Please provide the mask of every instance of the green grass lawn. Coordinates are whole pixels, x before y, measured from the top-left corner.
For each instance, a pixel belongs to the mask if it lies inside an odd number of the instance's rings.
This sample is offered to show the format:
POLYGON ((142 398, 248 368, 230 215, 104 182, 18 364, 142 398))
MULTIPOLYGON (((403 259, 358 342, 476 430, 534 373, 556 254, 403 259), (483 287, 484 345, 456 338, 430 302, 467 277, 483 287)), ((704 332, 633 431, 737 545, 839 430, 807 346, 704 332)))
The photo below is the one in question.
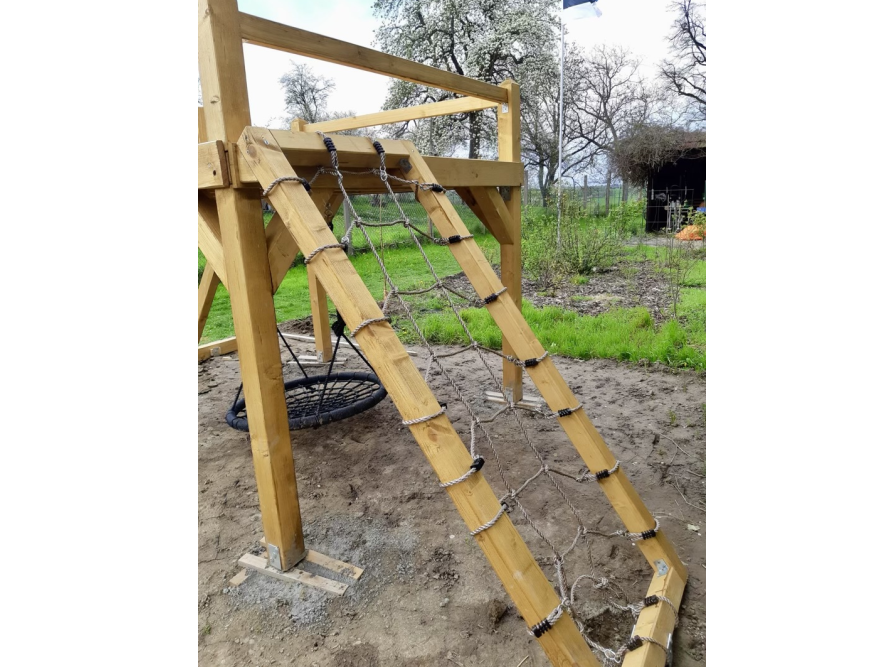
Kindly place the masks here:
MULTIPOLYGON (((657 327, 650 313, 644 307, 628 308, 616 308, 596 316, 581 315, 573 311, 550 307, 537 308, 527 301, 523 302, 523 315, 544 347, 551 353, 580 359, 607 358, 636 362, 643 359, 668 365, 703 370, 705 366, 704 290, 686 289, 683 294, 680 310, 684 315, 695 314, 684 323, 672 319, 657 327)), ((454 317, 444 313, 427 315, 420 320, 425 335, 430 341, 443 344, 468 344, 465 335, 454 317)), ((486 309, 464 309, 463 315, 474 338, 487 347, 501 347, 501 333, 486 309)), ((406 331, 405 338, 411 339, 406 331)))
MULTIPOLYGON (((607 358, 635 362, 647 360, 675 367, 702 370, 706 368, 706 321, 705 260, 696 260, 684 282, 676 317, 657 325, 646 308, 614 308, 595 317, 553 307, 536 308, 529 302, 523 303, 523 313, 542 345, 553 354, 582 359, 607 358)), ((425 336, 432 342, 443 344, 466 344, 466 338, 455 317, 449 312, 434 312, 448 306, 442 297, 424 295, 412 299, 417 319, 425 336)), ((384 248, 382 254, 388 269, 399 287, 405 290, 428 286, 432 281, 424 260, 414 247, 405 245, 384 248)), ((310 313, 306 266, 299 260, 289 271, 274 299, 278 322, 307 317, 310 313)), ((234 335, 228 292, 221 285, 209 314, 202 343, 234 335)), ((462 311, 474 337, 485 346, 500 348, 502 335, 484 308, 472 308, 462 311)), ((384 279, 375 258, 368 252, 357 252, 352 263, 377 301, 383 299, 384 279)), ((425 249, 441 277, 457 273, 461 270, 447 246, 425 244, 425 249)), ((630 258, 658 260, 665 250, 648 246, 636 246, 625 249, 630 258)), ((476 241, 491 260, 498 261, 498 244, 490 234, 477 234, 476 241)), ((404 342, 416 342, 417 337, 409 323, 396 314, 393 323, 404 342)), ((199 266, 202 270, 206 261, 199 250, 199 266)))
MULTIPOLYGON (((306 267, 300 260, 287 274, 274 298, 277 318, 279 322, 306 317, 311 314, 306 267)), ((384 248, 380 254, 400 289, 409 290, 427 286, 432 283, 431 276, 423 258, 415 248, 403 245, 393 248, 384 248)), ((225 288, 220 286, 210 312, 201 341, 208 342, 234 335, 229 296, 225 288)), ((383 299, 384 278, 376 260, 370 252, 362 252, 352 256, 353 265, 361 276, 374 298, 379 301, 383 299)), ((447 246, 427 244, 423 247, 441 277, 461 272, 460 268, 447 246)), ((476 236, 476 241, 489 257, 497 257, 499 246, 492 235, 476 236)), ((202 270, 206 262, 199 250, 199 266, 202 270)), ((329 310, 333 313, 333 304, 329 302, 329 310)))

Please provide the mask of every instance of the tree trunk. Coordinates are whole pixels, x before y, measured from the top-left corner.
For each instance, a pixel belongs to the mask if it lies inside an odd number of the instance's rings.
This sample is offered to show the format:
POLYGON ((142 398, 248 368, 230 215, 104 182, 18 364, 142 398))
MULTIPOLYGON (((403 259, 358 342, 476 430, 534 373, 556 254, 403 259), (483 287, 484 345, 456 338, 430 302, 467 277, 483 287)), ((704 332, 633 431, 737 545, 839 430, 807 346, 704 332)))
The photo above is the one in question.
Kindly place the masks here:
POLYGON ((627 181, 623 179, 622 184, 622 197, 621 195, 622 202, 627 202, 629 193, 629 189, 627 181))
POLYGON ((605 201, 604 212, 604 216, 608 216, 610 212, 610 206, 612 183, 612 172, 611 168, 607 171, 606 184, 605 201))
POLYGON ((477 159, 479 155, 479 136, 480 132, 478 112, 471 112, 469 115, 469 153, 468 157, 471 159, 477 159))
POLYGON ((544 175, 544 170, 542 166, 538 169, 538 177, 539 187, 541 195, 542 201, 542 206, 546 208, 548 204, 548 196, 549 194, 547 186, 544 175))

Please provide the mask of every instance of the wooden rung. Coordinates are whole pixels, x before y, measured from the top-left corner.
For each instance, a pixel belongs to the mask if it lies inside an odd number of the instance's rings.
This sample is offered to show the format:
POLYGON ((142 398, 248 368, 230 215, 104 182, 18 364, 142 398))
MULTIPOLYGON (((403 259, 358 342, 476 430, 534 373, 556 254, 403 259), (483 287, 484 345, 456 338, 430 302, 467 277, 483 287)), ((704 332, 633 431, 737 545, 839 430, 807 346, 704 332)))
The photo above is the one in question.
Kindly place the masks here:
POLYGON ((285 572, 279 571, 269 567, 267 558, 248 553, 241 558, 238 563, 242 567, 260 572, 286 582, 303 584, 317 588, 339 596, 343 594, 348 589, 348 585, 295 568, 285 572))
MULTIPOLYGON (((520 401, 514 404, 516 407, 535 411, 548 410, 547 404, 542 397, 530 397, 526 396, 520 401)), ((502 405, 507 403, 502 393, 491 391, 485 391, 484 396, 485 401, 502 405)))
POLYGON ((332 558, 313 550, 309 549, 305 560, 337 573, 351 578, 356 580, 360 578, 364 569, 352 565, 332 558))

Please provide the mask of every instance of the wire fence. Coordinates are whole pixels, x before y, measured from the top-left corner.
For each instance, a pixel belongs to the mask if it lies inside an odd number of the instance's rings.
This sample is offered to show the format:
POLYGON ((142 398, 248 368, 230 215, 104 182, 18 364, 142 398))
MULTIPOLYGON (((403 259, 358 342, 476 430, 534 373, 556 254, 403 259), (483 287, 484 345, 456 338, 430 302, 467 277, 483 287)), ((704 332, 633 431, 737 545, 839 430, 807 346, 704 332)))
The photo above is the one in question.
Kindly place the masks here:
POLYGON ((663 230, 667 232, 678 232, 681 228, 690 223, 694 215, 703 202, 694 201, 694 189, 685 187, 676 187, 664 189, 653 189, 646 194, 647 200, 645 213, 646 217, 646 229, 651 232, 663 230))
MULTIPOLYGON (((623 199, 623 190, 622 186, 608 188, 604 185, 574 186, 564 187, 562 192, 564 200, 578 205, 580 210, 591 216, 600 217, 608 215, 610 209, 619 205, 623 199)), ((540 188, 528 187, 523 189, 523 204, 528 207, 542 207, 549 210, 556 210, 558 188, 554 185, 550 190, 546 207, 540 188)), ((642 199, 645 195, 645 190, 640 188, 628 187, 626 197, 628 201, 642 199)))
MULTIPOLYGON (((391 196, 373 195, 351 195, 350 200, 355 211, 365 222, 378 224, 394 221, 400 219, 400 213, 391 196)), ((399 204, 412 223, 432 236, 438 235, 424 208, 416 199, 413 193, 395 193, 399 204)), ((414 243, 409 230, 401 224, 388 227, 381 227, 373 230, 375 244, 390 246, 414 243)), ((486 233, 486 229, 472 211, 454 191, 448 191, 446 195, 472 234, 477 235, 486 233)), ((333 219, 334 233, 339 240, 347 227, 344 216, 351 215, 347 207, 342 207, 333 219)), ((361 251, 368 249, 367 240, 360 234, 350 234, 352 250, 361 251)))

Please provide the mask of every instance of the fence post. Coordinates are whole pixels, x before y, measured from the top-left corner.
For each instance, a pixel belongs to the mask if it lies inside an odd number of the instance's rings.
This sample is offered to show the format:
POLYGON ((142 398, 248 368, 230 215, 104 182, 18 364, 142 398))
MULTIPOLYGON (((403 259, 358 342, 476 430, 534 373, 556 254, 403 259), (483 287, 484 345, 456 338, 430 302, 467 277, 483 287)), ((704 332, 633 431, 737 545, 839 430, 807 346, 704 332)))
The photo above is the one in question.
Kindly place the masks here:
POLYGON ((350 228, 351 218, 351 207, 349 206, 349 202, 344 202, 343 211, 344 223, 345 229, 350 229, 347 242, 347 255, 351 256, 354 254, 353 237, 353 232, 350 228))
POLYGON ((588 197, 588 178, 586 174, 584 176, 583 194, 582 196, 583 202, 583 206, 585 213, 587 213, 588 197))

